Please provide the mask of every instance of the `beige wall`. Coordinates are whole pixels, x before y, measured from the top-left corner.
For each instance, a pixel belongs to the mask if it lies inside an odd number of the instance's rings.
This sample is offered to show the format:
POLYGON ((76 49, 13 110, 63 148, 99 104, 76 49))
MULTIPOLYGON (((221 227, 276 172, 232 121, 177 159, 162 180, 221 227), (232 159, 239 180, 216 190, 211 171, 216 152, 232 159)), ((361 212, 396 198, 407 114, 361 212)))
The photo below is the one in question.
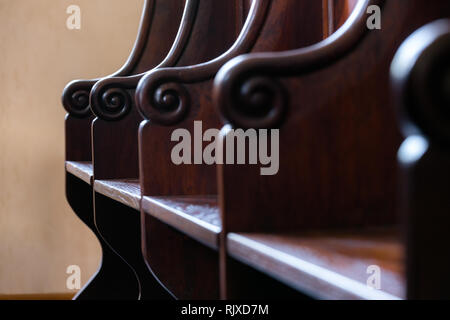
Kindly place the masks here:
POLYGON ((103 76, 115 71, 126 59, 135 39, 142 7, 143 0, 0 0, 0 294, 49 293, 66 292, 66 266, 74 264, 81 266, 83 284, 98 267, 100 256, 100 247, 94 236, 76 217, 66 203, 64 192, 64 112, 60 102, 61 92, 66 83, 73 79, 103 76), (66 8, 72 4, 80 5, 82 12, 81 30, 73 31, 66 29, 66 8))

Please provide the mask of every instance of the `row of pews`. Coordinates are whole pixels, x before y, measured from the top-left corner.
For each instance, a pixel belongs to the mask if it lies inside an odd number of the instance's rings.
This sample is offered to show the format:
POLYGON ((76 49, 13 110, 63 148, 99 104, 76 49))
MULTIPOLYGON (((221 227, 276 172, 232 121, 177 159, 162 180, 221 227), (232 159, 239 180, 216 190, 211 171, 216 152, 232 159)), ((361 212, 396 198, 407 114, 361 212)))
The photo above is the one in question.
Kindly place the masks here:
POLYGON ((66 114, 66 198, 76 214, 96 235, 102 247, 102 262, 97 272, 77 295, 75 299, 309 299, 417 299, 450 298, 449 212, 450 138, 450 0, 216 0, 145 0, 138 37, 127 62, 115 73, 102 79, 73 81, 66 86, 62 99, 66 114), (238 145, 222 151, 237 129, 254 129, 261 139, 263 129, 277 129, 278 145, 271 139, 269 150, 280 154, 274 173, 262 176, 261 165, 221 161, 211 164, 182 153, 190 159, 180 165, 173 162, 174 132, 180 128, 194 136, 201 133, 214 128, 218 134, 202 140, 192 150, 198 151, 215 141, 215 156, 235 158, 238 145), (368 19, 379 19, 381 28, 368 28, 368 19))

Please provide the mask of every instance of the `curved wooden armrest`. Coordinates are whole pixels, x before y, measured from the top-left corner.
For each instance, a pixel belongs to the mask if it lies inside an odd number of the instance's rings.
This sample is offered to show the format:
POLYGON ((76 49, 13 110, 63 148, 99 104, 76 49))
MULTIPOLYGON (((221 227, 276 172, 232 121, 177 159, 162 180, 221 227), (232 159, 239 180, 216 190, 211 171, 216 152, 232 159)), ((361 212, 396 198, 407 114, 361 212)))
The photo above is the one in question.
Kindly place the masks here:
POLYGON ((137 76, 123 77, 111 77, 105 78, 99 81, 92 87, 90 95, 90 107, 95 116, 105 120, 117 120, 122 118, 129 112, 132 107, 132 95, 131 91, 135 89, 142 75, 135 75, 137 76))
MULTIPOLYGON (((404 39, 426 23, 448 16, 450 2, 436 1, 432 5, 420 0, 396 1, 383 1, 361 0, 347 22, 331 37, 315 45, 302 49, 277 53, 253 54, 236 58, 227 64, 219 71, 214 84, 214 102, 230 130, 219 137, 221 146, 235 135, 232 129, 279 129, 261 132, 270 132, 275 141, 274 174, 263 177, 262 165, 242 167, 225 164, 218 166, 224 224, 230 232, 289 231, 302 228, 371 227, 397 223, 396 207, 397 175, 396 154, 401 142, 401 135, 395 116, 394 105, 389 86, 389 68, 393 56, 404 39), (368 7, 375 4, 382 5, 381 30, 369 30, 366 25, 368 7), (256 203, 246 203, 247 190, 251 190, 256 203), (236 179, 246 181, 246 185, 235 184, 236 179)), ((417 94, 429 89, 419 83, 412 100, 420 100, 417 94)), ((407 56, 413 54, 414 50, 407 50, 407 56)), ((442 115, 439 120, 444 124, 442 115)))
POLYGON ((450 19, 441 19, 427 25, 412 34, 400 47, 391 65, 391 79, 394 92, 398 101, 400 122, 405 136, 424 136, 429 140, 444 146, 450 146, 450 117, 447 109, 450 104, 450 65, 448 61, 450 50, 450 19))
POLYGON ((73 116, 82 118, 87 117, 91 114, 89 102, 89 93, 92 87, 99 79, 95 79, 93 80, 74 80, 67 84, 63 91, 62 96, 62 103, 64 108, 69 114, 73 116))
POLYGON ((269 77, 278 77, 298 76, 323 69, 337 60, 353 49, 368 30, 366 25, 367 17, 367 9, 372 5, 381 5, 385 0, 364 0, 359 2, 346 22, 332 35, 319 43, 300 49, 281 52, 254 53, 240 56, 230 61, 220 70, 215 79, 214 94, 217 105, 223 117, 236 126, 244 128, 250 128, 272 127, 279 124, 283 100, 282 88, 269 77), (267 109, 264 107, 273 108, 274 112, 270 112, 267 117, 258 119, 241 116, 248 110, 267 109), (263 101, 276 101, 274 106, 262 106, 263 101), (232 94, 234 89, 238 94, 232 94), (244 108, 243 112, 239 111, 244 108))
MULTIPOLYGON (((134 104, 134 92, 139 82, 146 73, 141 73, 136 75, 125 77, 118 75, 109 76, 97 81, 90 92, 90 103, 92 112, 98 117, 104 120, 119 120, 127 114, 134 104)), ((170 67, 175 65, 181 56, 190 36, 195 20, 199 4, 199 0, 187 0, 181 23, 175 40, 169 52, 166 57, 155 69, 170 67)))
POLYGON ((147 73, 141 80, 137 89, 136 98, 139 109, 143 116, 156 122, 163 124, 172 124, 181 121, 186 113, 187 106, 191 98, 182 85, 202 82, 212 79, 223 65, 231 59, 243 53, 250 51, 256 41, 264 23, 265 18, 270 6, 270 0, 253 0, 248 16, 239 36, 231 48, 220 56, 210 61, 192 66, 179 67, 173 68, 159 68, 147 73), (160 111, 170 109, 175 110, 171 112, 160 111))
MULTIPOLYGON (((138 69, 143 55, 146 49, 154 18, 154 12, 156 5, 156 0, 145 0, 137 37, 131 53, 128 59, 120 69, 107 77, 122 77, 134 75, 138 69)), ((81 80, 72 81, 64 88, 62 96, 62 103, 67 112, 75 117, 84 118, 92 114, 89 103, 89 98, 92 87, 103 78, 95 78, 97 79, 81 80)), ((185 0, 197 2, 197 0, 185 0)))

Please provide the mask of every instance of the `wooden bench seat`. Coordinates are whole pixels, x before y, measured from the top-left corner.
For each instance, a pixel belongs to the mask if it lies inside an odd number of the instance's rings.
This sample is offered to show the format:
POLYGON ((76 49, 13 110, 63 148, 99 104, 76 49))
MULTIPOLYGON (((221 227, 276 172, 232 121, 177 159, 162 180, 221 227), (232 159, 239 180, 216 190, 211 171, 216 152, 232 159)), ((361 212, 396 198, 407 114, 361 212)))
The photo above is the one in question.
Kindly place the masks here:
POLYGON ((77 177, 87 183, 90 184, 92 183, 93 175, 93 169, 92 162, 86 161, 66 161, 65 168, 66 166, 66 171, 77 177))
POLYGON ((214 249, 218 249, 218 241, 222 226, 220 216, 220 212, 218 207, 217 196, 183 196, 181 197, 143 197, 142 202, 142 208, 143 212, 152 216, 191 237, 214 249))
POLYGON ((124 179, 122 180, 95 180, 94 185, 94 191, 134 209, 139 210, 140 208, 141 191, 140 187, 139 180, 133 179, 124 179))
POLYGON ((276 278, 288 285, 319 299, 397 299, 405 297, 404 265, 403 250, 394 230, 366 232, 359 230, 355 232, 331 232, 284 234, 230 233, 227 237, 227 251, 232 257, 276 278), (381 270, 381 291, 368 286, 366 282, 370 275, 367 273, 369 266, 379 266, 381 270))
MULTIPOLYGON (((308 232, 293 234, 231 233, 227 237, 227 253, 234 258, 285 283, 289 286, 318 298, 333 299, 401 299, 405 297, 404 262, 402 243, 398 240, 399 232, 393 228, 378 228, 371 230, 360 230, 308 232), (369 266, 379 266, 381 270, 381 290, 375 290, 365 284, 370 276, 368 270, 369 266)), ((143 197, 142 202, 142 210, 153 217, 211 248, 217 250, 221 227, 220 212, 216 196, 185 196, 183 197, 143 197)))

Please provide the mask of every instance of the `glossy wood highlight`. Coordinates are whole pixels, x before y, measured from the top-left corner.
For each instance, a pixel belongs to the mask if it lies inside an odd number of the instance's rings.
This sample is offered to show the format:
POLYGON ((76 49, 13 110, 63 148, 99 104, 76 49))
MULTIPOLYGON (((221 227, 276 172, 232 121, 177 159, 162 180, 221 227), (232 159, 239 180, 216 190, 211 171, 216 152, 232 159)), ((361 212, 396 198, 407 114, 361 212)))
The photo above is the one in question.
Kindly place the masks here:
MULTIPOLYGON (((141 81, 136 92, 137 102, 143 115, 148 116, 142 107, 141 97, 158 110, 156 114, 161 115, 162 122, 154 118, 141 124, 139 130, 140 174, 143 196, 164 196, 211 195, 216 194, 214 167, 196 166, 174 166, 170 159, 170 135, 175 128, 189 127, 193 117, 204 120, 205 127, 217 127, 219 123, 211 108, 199 108, 199 103, 185 100, 186 94, 207 103, 208 97, 204 94, 209 91, 210 83, 200 83, 199 72, 211 79, 215 71, 220 67, 221 63, 215 63, 233 45, 242 27, 242 20, 248 0, 222 1, 200 0, 194 23, 187 42, 176 66, 160 68, 148 72, 141 81), (171 78, 173 74, 191 76, 195 85, 187 90, 171 78), (188 114, 189 122, 183 121, 179 116, 188 114), (144 89, 142 83, 148 84, 150 90, 144 89)), ((167 283, 170 291, 177 297, 195 299, 208 297, 215 299, 219 298, 218 253, 195 240, 189 238, 181 232, 171 227, 161 227, 155 231, 155 220, 152 213, 142 209, 143 240, 144 254, 149 267, 163 283, 167 283), (177 264, 178 268, 172 268, 173 261, 183 261, 189 256, 196 257, 196 261, 177 264), (175 256, 171 259, 162 256, 161 252, 171 252, 175 256), (199 282, 202 278, 208 285, 203 288, 199 282)), ((209 230, 200 228, 198 224, 187 224, 201 239, 217 247, 217 235, 209 230)), ((161 207, 156 207, 159 217, 168 217, 181 228, 178 218, 190 216, 167 214, 160 211, 161 207)), ((258 0, 259 6, 267 7, 268 2, 258 0)), ((258 30, 251 30, 254 34, 258 30)))
MULTIPOLYGON (((138 265, 133 268, 107 243, 99 230, 99 226, 95 220, 94 215, 93 190, 90 186, 86 189, 78 186, 78 180, 72 179, 72 175, 68 173, 66 181, 67 197, 73 208, 78 208, 82 211, 75 213, 91 228, 98 238, 102 246, 103 254, 101 269, 75 298, 96 299, 112 298, 135 299, 142 297, 152 297, 151 288, 156 288, 148 277, 147 272, 141 272, 143 281, 136 279, 136 272, 146 268, 139 268, 139 258, 133 259, 138 265), (76 204, 81 194, 90 194, 90 196, 84 199, 82 204, 76 204), (114 290, 110 290, 107 282, 114 282, 114 290), (119 278, 115 281, 110 279, 109 274, 119 278), (144 282, 150 284, 147 289, 143 288, 144 282), (90 212, 85 208, 90 207, 90 212)), ((180 19, 185 2, 177 0, 145 0, 137 39, 129 58, 122 68, 111 76, 130 76, 148 70, 149 66, 159 63, 164 56, 168 52, 179 27, 179 22, 176 17, 180 19)), ((91 128, 94 118, 91 111, 90 92, 99 79, 81 80, 70 82, 64 90, 62 99, 63 105, 69 114, 66 118, 66 161, 93 161, 94 174, 98 179, 102 174, 102 170, 95 170, 95 162, 99 163, 100 157, 93 157, 91 128)), ((122 91, 107 92, 113 103, 121 97, 122 91)), ((100 217, 105 208, 99 208, 98 212, 100 217)), ((118 178, 118 176, 111 175, 102 178, 118 178)), ((97 200, 95 206, 102 202, 97 200)), ((125 156, 119 159, 128 160, 125 156)), ((129 252, 137 252, 131 248, 129 252)), ((134 155, 137 160, 137 152, 134 155)), ((118 136, 124 137, 123 133, 118 136)))
POLYGON ((141 191, 139 181, 134 179, 126 180, 95 180, 94 185, 94 190, 99 193, 111 199, 119 202, 134 209, 139 210, 140 208, 141 191))
POLYGON ((81 82, 67 86, 78 90, 66 96, 76 108, 66 119, 66 187, 68 201, 80 218, 98 235, 104 254, 100 271, 76 298, 147 299, 367 299, 443 298, 448 296, 450 255, 445 254, 449 226, 447 192, 450 132, 447 119, 450 39, 450 1, 435 0, 432 4, 423 0, 238 0, 226 1, 188 0, 183 4, 174 0, 149 0, 143 18, 143 30, 129 61, 129 74, 117 74, 99 81, 81 82), (193 149, 210 144, 199 136, 210 129, 222 129, 215 141, 221 148, 234 134, 233 129, 279 129, 278 172, 274 175, 262 175, 258 165, 189 163, 175 164, 172 158, 174 130, 181 129, 191 134, 193 149), (382 29, 368 30, 368 8, 380 6, 382 29), (82 113, 86 103, 82 86, 93 85, 90 104, 97 118, 82 113), (107 282, 117 276, 114 291, 107 292, 107 282), (379 274, 380 288, 372 288, 379 274), (399 126, 395 107, 401 108, 399 126))
POLYGON ((394 233, 384 232, 368 232, 357 231, 353 232, 323 232, 315 234, 282 235, 270 234, 241 234, 229 233, 227 239, 228 253, 235 258, 248 264, 259 270, 269 274, 273 277, 314 297, 324 299, 395 299, 404 297, 405 284, 404 280, 402 248, 394 233), (369 277, 368 268, 374 265, 381 268, 381 290, 375 290, 366 284, 369 277))
MULTIPOLYGON (((178 196, 200 196, 217 194, 216 167, 204 164, 191 165, 187 164, 175 165, 170 159, 171 151, 175 144, 170 137, 175 129, 185 129, 194 136, 194 121, 202 121, 203 131, 213 128, 220 128, 220 119, 212 106, 212 87, 214 77, 223 65, 240 54, 262 51, 280 51, 314 43, 322 39, 321 3, 292 0, 275 1, 255 0, 252 4, 245 23, 241 31, 233 29, 232 20, 224 18, 224 11, 227 16, 235 15, 236 2, 222 3, 216 2, 215 6, 223 7, 215 22, 223 21, 219 28, 226 28, 225 38, 209 36, 213 29, 193 31, 194 36, 190 54, 186 51, 185 56, 191 63, 184 67, 164 68, 151 71, 141 79, 136 92, 137 103, 142 114, 149 120, 142 123, 139 131, 140 149, 140 173, 143 196, 155 197, 178 196), (196 65, 195 58, 200 47, 202 52, 209 52, 211 57, 204 62, 196 65), (202 33, 205 38, 214 39, 214 46, 206 45, 202 39, 202 33), (309 32, 297 32, 304 29, 309 32)), ((145 233, 143 242, 149 244, 146 248, 148 258, 157 255, 154 251, 157 242, 156 233, 150 222, 154 214, 143 209, 144 226, 149 226, 145 233)), ((204 273, 204 281, 215 282, 218 290, 219 284, 216 276, 218 267, 218 256, 216 260, 208 259, 209 266, 201 266, 208 271, 204 273)), ((163 271, 171 266, 162 264, 163 258, 157 263, 149 258, 148 262, 150 266, 163 282, 176 280, 163 277, 168 275, 163 271)), ((179 251, 181 247, 173 248, 178 243, 174 239, 173 243, 164 242, 159 245, 164 247, 163 251, 179 251)), ((173 287, 173 292, 177 297, 189 288, 181 288, 184 279, 177 279, 180 284, 173 287)), ((187 232, 194 233, 196 238, 205 233, 194 224, 195 232, 191 229, 187 232)), ((200 245, 195 243, 195 248, 201 252, 200 245)), ((216 245, 217 240, 205 240, 216 245)), ((181 215, 171 215, 171 217, 179 219, 181 215)), ((172 232, 173 238, 181 234, 172 232)), ((186 276, 184 272, 180 271, 176 274, 186 276)), ((198 273, 193 273, 192 278, 196 277, 198 273)), ((215 238, 215 234, 207 236, 215 238)), ((160 233, 160 238, 166 238, 160 233)))
POLYGON ((90 184, 92 183, 93 174, 93 170, 92 163, 88 161, 66 161, 65 166, 67 172, 70 173, 75 176, 87 183, 90 184))
POLYGON ((218 246, 219 234, 221 230, 221 223, 219 210, 217 200, 217 196, 192 196, 188 197, 143 197, 142 202, 142 211, 150 215, 210 247, 217 250, 218 246))

